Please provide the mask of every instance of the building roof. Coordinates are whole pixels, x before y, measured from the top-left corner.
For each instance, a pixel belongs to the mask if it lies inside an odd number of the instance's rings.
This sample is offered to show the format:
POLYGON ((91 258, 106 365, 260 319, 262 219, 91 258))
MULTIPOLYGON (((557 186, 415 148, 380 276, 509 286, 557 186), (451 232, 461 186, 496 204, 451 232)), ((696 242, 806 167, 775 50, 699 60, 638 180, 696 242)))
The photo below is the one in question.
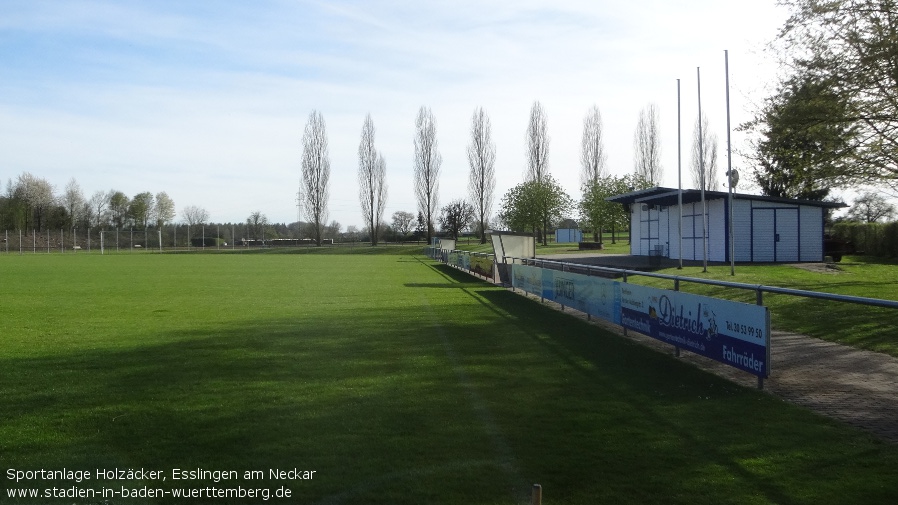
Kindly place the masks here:
MULTIPOLYGON (((609 201, 624 204, 642 203, 651 205, 670 206, 678 205, 679 200, 679 191, 674 188, 654 187, 614 196, 605 199, 609 201)), ((812 206, 826 208, 842 208, 849 206, 842 202, 834 202, 807 200, 734 193, 733 197, 738 199, 812 206)), ((682 200, 683 204, 701 202, 701 190, 695 189, 683 189, 682 194, 682 200)), ((723 199, 728 197, 728 193, 719 191, 705 191, 705 200, 723 199)))

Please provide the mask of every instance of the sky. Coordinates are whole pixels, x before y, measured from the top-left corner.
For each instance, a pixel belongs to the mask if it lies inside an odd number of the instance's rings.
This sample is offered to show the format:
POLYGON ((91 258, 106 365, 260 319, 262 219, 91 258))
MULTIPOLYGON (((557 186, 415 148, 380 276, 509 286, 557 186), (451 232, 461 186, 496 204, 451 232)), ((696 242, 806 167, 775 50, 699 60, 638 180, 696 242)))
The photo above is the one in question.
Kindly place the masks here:
MULTIPOLYGON (((701 73, 701 105, 720 144, 719 165, 726 171, 727 136, 725 50, 729 53, 730 123, 733 131, 771 91, 776 71, 775 58, 764 50, 788 15, 774 0, 609 1, 523 0, 396 1, 212 0, 190 2, 159 0, 78 1, 0 0, 0 180, 4 185, 26 171, 50 181, 59 193, 73 177, 87 196, 113 188, 129 195, 165 191, 175 202, 178 215, 186 205, 206 208, 212 222, 241 222, 258 210, 272 222, 296 222, 303 130, 312 110, 321 111, 327 126, 331 166, 329 218, 346 226, 364 227, 358 194, 358 147, 364 117, 370 113, 376 129, 375 147, 385 156, 388 188, 385 221, 396 211, 418 212, 413 190, 414 124, 418 109, 428 106, 435 116, 442 163, 439 191, 441 205, 467 196, 468 165, 466 154, 473 111, 482 106, 490 117, 497 152, 494 215, 505 192, 525 179, 526 131, 531 106, 538 100, 547 114, 550 142, 549 171, 574 199, 580 196, 580 145, 585 114, 595 104, 601 112, 609 173, 620 176, 634 171, 633 138, 640 110, 652 102, 659 107, 663 185, 677 187, 678 158, 678 78, 680 82, 680 128, 684 187, 692 187, 690 167, 693 126, 698 114, 698 68, 701 73)), ((758 192, 746 184, 748 165, 734 153, 733 166, 743 173, 739 192, 758 192)), ((733 151, 748 149, 743 133, 731 131, 733 151)))

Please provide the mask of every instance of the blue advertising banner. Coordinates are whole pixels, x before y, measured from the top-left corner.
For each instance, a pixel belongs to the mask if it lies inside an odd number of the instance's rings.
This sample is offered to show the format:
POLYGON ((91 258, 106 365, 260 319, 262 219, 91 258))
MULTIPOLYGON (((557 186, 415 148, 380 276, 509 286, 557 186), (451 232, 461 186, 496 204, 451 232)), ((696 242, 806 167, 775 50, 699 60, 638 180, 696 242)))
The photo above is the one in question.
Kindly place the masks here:
POLYGON ((517 288, 619 325, 621 311, 619 283, 608 279, 521 265, 512 265, 512 285, 517 288))
POLYGON ((513 264, 512 267, 512 286, 516 288, 538 296, 543 296, 543 273, 544 269, 535 267, 513 264))
POLYGON ((729 365, 760 377, 769 377, 770 370, 769 347, 769 311, 766 307, 631 284, 620 283, 621 323, 624 327, 729 365))

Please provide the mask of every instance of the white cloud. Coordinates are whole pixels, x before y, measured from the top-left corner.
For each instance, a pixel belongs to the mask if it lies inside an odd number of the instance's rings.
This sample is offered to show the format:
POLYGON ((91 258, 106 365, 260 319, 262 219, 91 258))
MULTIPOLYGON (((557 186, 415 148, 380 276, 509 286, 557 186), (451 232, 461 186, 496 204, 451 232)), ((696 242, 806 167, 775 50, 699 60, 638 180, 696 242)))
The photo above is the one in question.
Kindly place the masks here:
POLYGON ((208 209, 213 220, 240 221, 257 209, 276 221, 295 221, 302 130, 311 109, 321 110, 327 122, 333 171, 331 216, 345 225, 361 224, 356 185, 356 150, 363 117, 370 111, 377 128, 377 146, 385 153, 390 191, 387 212, 416 209, 412 189, 412 139, 415 114, 422 104, 431 107, 437 119, 439 140, 444 160, 440 199, 445 202, 465 194, 468 168, 464 152, 473 108, 483 106, 491 116, 497 147, 498 197, 521 179, 525 163, 524 134, 531 104, 539 99, 548 111, 552 171, 574 197, 579 193, 579 145, 583 116, 594 102, 602 110, 611 170, 623 174, 632 168, 632 137, 639 108, 653 101, 661 107, 664 183, 676 185, 676 78, 682 78, 683 152, 687 154, 696 110, 695 67, 702 66, 703 103, 725 148, 723 49, 729 48, 733 126, 746 119, 744 93, 761 90, 770 71, 752 50, 773 36, 785 15, 770 2, 702 1, 676 5, 665 2, 529 2, 319 2, 222 2, 194 4, 87 2, 15 3, 0 23, 0 32, 18 51, 0 56, 5 71, 0 77, 0 177, 9 178, 28 170, 61 186, 73 175, 87 192, 114 187, 128 193, 167 191, 179 207, 196 204, 208 209))

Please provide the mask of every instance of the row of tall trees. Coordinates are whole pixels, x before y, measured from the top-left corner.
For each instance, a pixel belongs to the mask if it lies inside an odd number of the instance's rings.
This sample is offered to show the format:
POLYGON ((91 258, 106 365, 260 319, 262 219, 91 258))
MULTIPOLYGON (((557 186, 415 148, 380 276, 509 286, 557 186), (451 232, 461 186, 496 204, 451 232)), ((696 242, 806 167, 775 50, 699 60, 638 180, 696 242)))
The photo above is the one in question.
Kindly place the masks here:
MULTIPOLYGON (((442 162, 437 135, 436 119, 429 107, 421 106, 416 117, 414 139, 414 191, 421 223, 428 241, 433 237, 436 223, 455 236, 458 232, 459 217, 464 217, 463 228, 473 223, 483 243, 494 203, 496 146, 493 140, 489 116, 483 108, 477 108, 472 115, 469 143, 466 152, 470 168, 467 199, 453 201, 441 209, 439 205, 439 184, 442 162)), ((532 106, 526 135, 527 165, 525 172, 525 187, 518 188, 504 200, 501 216, 520 224, 520 219, 510 217, 521 213, 509 212, 508 206, 513 201, 542 202, 536 212, 539 224, 530 228, 545 243, 548 229, 558 210, 564 207, 550 195, 561 197, 563 191, 549 172, 549 138, 547 115, 541 103, 537 101, 532 106), (533 191, 543 196, 534 199, 528 196, 533 191)), ((329 164, 326 127, 321 112, 313 111, 309 117, 303 137, 303 157, 300 195, 303 207, 314 229, 319 231, 326 221, 328 192, 329 164)), ((375 232, 371 234, 372 244, 376 245, 386 203, 387 189, 385 180, 386 162, 375 146, 375 128, 369 113, 363 122, 359 150, 359 198, 366 227, 375 232)), ((658 108, 653 103, 640 113, 634 140, 636 172, 641 180, 654 184, 660 183, 661 174, 658 108)), ((584 167, 583 185, 592 184, 607 175, 607 156, 603 146, 601 116, 595 105, 588 113, 584 123, 582 162, 584 167)), ((316 231, 314 237, 320 244, 320 233, 316 231)))
POLYGON ((166 192, 142 192, 130 197, 119 190, 98 191, 88 198, 84 194, 79 184, 74 178, 69 181, 61 193, 57 193, 53 185, 43 178, 27 172, 8 182, 5 193, 0 198, 0 226, 6 229, 33 229, 40 232, 46 229, 116 227, 132 226, 142 228, 170 223, 175 216, 175 204, 166 192))

